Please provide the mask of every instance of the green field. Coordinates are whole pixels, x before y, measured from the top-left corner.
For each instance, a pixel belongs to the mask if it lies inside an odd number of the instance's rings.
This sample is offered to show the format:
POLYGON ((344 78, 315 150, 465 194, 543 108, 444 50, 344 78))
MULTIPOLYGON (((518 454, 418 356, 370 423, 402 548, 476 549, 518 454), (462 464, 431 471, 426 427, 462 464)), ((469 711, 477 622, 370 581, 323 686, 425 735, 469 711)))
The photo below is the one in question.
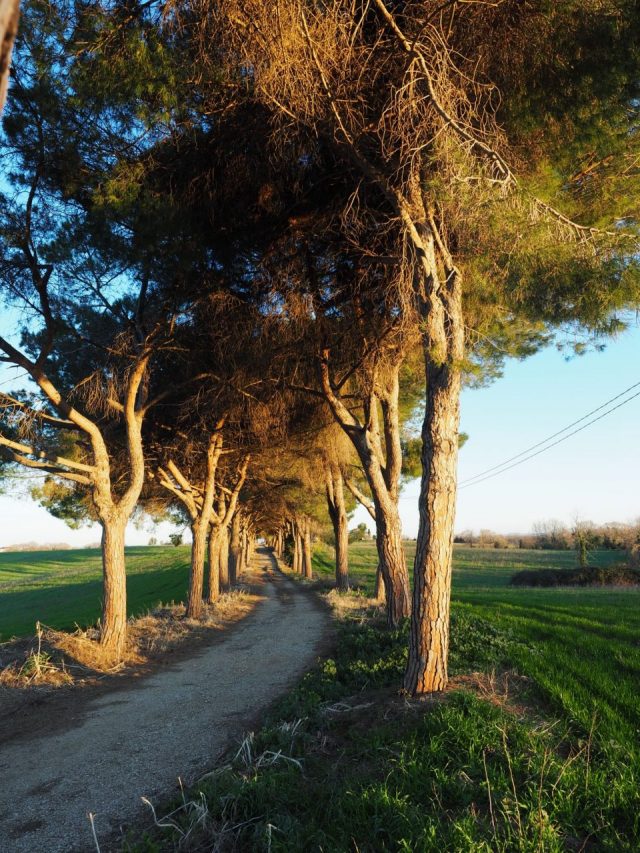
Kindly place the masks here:
MULTIPOLYGON (((453 595, 453 612, 465 611, 486 619, 518 640, 511 653, 513 666, 533 678, 549 702, 589 731, 595 718, 599 738, 621 743, 640 757, 640 589, 590 588, 521 588, 508 586, 510 578, 516 570, 573 567, 576 557, 572 551, 551 551, 484 549, 456 546, 454 554, 453 595)), ((352 582, 361 585, 371 594, 374 586, 376 560, 375 543, 354 543, 350 550, 352 582)), ((622 560, 620 552, 598 551, 590 555, 591 564, 605 566, 622 560)), ((318 574, 328 577, 333 572, 329 550, 315 555, 318 574)), ((416 548, 413 542, 406 542, 406 548, 410 566, 416 548)))
MULTIPOLYGON (((0 558, 0 642, 15 636, 32 634, 37 620, 48 626, 60 629, 71 629, 78 625, 85 627, 95 623, 100 616, 102 591, 100 551, 96 549, 1 553, 0 558)), ((127 569, 128 610, 130 615, 142 613, 161 602, 182 601, 186 593, 189 563, 189 547, 132 547, 126 549, 127 569)))

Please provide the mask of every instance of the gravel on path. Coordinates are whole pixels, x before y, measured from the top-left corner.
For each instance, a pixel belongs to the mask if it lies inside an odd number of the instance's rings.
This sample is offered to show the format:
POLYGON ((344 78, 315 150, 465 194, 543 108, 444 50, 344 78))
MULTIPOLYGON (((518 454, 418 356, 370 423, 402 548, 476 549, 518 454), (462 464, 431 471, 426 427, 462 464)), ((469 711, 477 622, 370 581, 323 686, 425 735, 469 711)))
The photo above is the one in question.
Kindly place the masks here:
POLYGON ((314 600, 277 572, 270 552, 262 548, 253 560, 251 580, 260 580, 263 599, 256 610, 219 642, 174 666, 144 679, 135 688, 113 691, 92 701, 81 723, 61 732, 3 745, 0 749, 0 852, 5 853, 83 853, 96 850, 88 814, 93 813, 98 839, 107 839, 122 827, 150 817, 140 798, 145 797, 155 803, 173 792, 179 777, 186 785, 212 767, 233 738, 313 663, 328 625, 328 615, 314 600))

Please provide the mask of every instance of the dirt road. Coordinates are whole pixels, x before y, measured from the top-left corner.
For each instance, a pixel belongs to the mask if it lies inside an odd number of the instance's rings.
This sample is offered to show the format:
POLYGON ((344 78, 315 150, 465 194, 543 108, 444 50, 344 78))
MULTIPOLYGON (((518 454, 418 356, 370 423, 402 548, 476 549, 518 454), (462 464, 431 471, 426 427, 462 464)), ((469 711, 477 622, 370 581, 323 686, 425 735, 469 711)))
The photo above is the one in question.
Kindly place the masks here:
POLYGON ((261 584, 263 599, 256 610, 219 642, 170 668, 141 680, 134 688, 115 690, 90 702, 83 720, 65 730, 5 744, 0 749, 0 850, 4 853, 65 853, 96 850, 87 813, 94 813, 97 838, 107 839, 118 828, 149 814, 140 797, 156 801, 174 790, 178 776, 187 783, 211 767, 234 735, 241 734, 249 722, 313 662, 329 619, 313 600, 276 572, 268 551, 260 551, 251 569, 261 584))

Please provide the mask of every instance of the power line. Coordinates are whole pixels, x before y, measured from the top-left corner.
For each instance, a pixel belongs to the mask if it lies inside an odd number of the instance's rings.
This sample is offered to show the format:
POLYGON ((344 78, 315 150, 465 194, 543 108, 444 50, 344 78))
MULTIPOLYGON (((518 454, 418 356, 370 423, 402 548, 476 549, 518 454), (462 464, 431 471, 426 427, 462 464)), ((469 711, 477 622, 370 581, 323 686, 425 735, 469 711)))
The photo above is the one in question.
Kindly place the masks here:
MULTIPOLYGON (((486 475, 503 467, 536 449, 545 445, 553 439, 605 408, 612 403, 624 396, 632 390, 640 386, 640 381, 639 381, 605 402, 585 415, 539 442, 525 449, 516 455, 473 476, 468 478, 460 483, 460 487, 467 485, 480 478, 484 479, 486 475)), ((636 395, 628 399, 634 399, 636 395)), ((610 410, 613 411, 620 406, 610 410)))
POLYGON ((23 372, 25 373, 20 374, 0 383, 0 387, 6 385, 11 384, 16 381, 29 375, 28 371, 23 372))
MULTIPOLYGON (((479 475, 464 482, 458 488, 463 489, 474 485, 497 476, 545 452, 555 446, 565 441, 569 438, 585 429, 640 396, 640 390, 638 392, 612 408, 575 430, 571 432, 554 442, 516 462, 506 467, 498 466, 501 469, 479 479, 479 475)), ((577 423, 585 419, 581 417, 580 421, 573 422, 577 423)), ((598 411, 601 407, 593 411, 598 411)), ((612 399, 618 399, 619 396, 612 399)), ((632 388, 638 386, 634 385, 632 388)))

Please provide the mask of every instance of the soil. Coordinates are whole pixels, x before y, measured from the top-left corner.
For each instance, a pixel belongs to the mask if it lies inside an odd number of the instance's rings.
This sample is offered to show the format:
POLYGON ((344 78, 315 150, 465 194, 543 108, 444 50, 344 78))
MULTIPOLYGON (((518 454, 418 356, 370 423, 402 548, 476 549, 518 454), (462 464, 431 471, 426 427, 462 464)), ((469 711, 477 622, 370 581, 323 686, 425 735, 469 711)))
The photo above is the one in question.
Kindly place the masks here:
POLYGON ((129 826, 150 822, 150 809, 141 802, 143 796, 155 804, 173 794, 180 782, 189 784, 214 765, 234 737, 240 736, 275 699, 312 664, 328 631, 329 617, 317 599, 279 573, 268 550, 257 554, 248 579, 261 598, 253 613, 213 638, 198 638, 197 648, 181 646, 156 665, 155 671, 144 670, 93 684, 90 690, 64 689, 42 691, 9 691, 0 692, 0 847, 4 853, 43 851, 50 853, 79 853, 97 850, 88 815, 92 813, 98 842, 109 841, 129 826), (7 696, 14 696, 13 705, 4 703, 7 696))

